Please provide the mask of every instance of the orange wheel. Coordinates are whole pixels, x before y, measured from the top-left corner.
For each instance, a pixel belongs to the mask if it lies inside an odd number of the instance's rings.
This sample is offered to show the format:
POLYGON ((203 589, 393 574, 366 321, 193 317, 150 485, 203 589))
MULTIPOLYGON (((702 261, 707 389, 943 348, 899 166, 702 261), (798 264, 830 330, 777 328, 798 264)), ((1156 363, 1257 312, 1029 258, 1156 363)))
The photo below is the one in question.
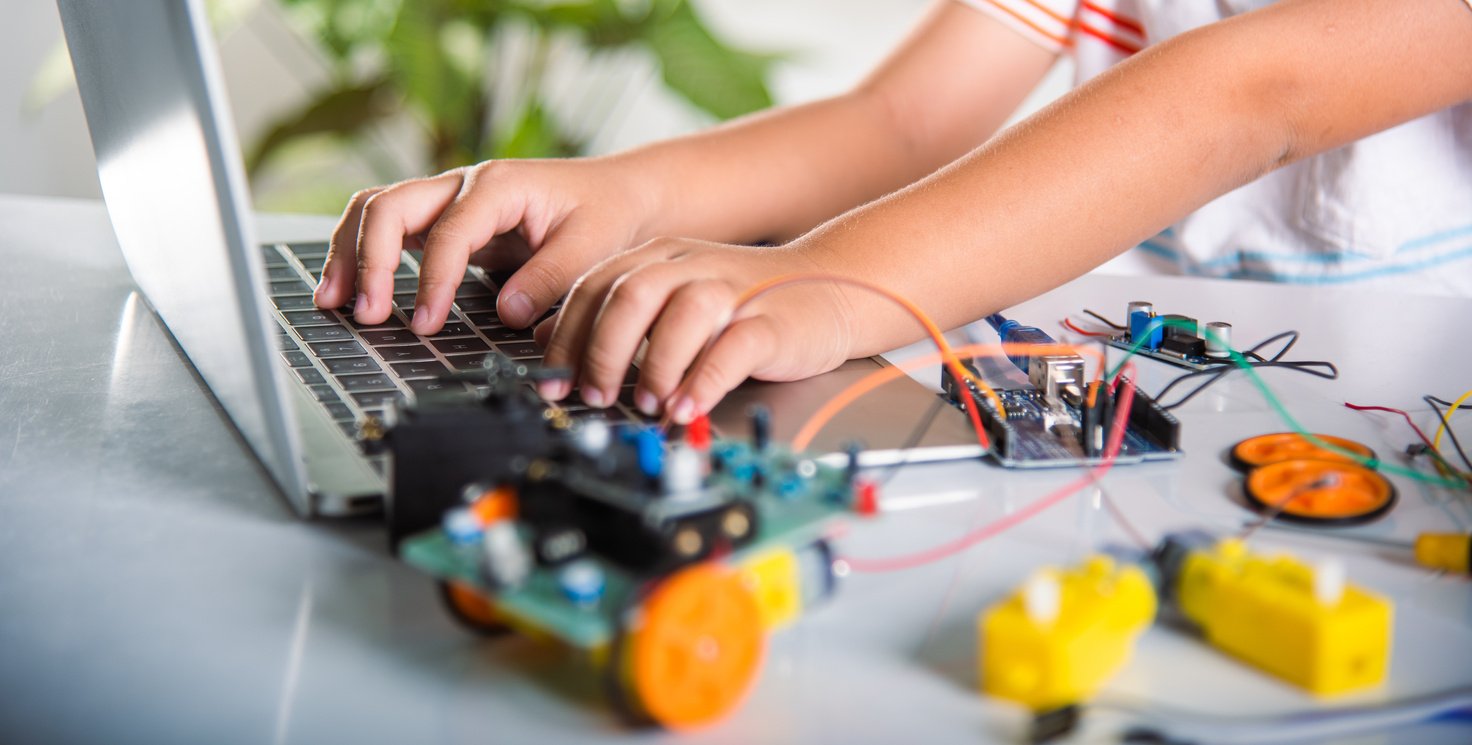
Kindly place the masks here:
POLYGON ((644 604, 638 622, 628 633, 622 663, 624 684, 641 710, 659 724, 672 729, 686 729, 712 723, 733 710, 748 692, 762 663, 765 645, 758 606, 736 573, 722 566, 700 564, 683 569, 656 588, 644 604))
POLYGON ((497 636, 509 632, 510 628, 504 621, 492 601, 472 586, 465 583, 453 581, 438 582, 441 599, 452 617, 463 626, 479 634, 490 636, 497 636))
MULTIPOLYGON (((1243 471, 1283 461, 1308 459, 1344 463, 1357 463, 1353 459, 1340 453, 1322 448, 1297 433, 1284 432, 1253 437, 1240 442, 1231 450, 1231 461, 1233 466, 1243 471)), ((1315 433, 1315 437, 1327 443, 1370 459, 1376 458, 1374 451, 1359 443, 1339 437, 1315 433)))
POLYGON ((1391 483, 1377 472, 1354 464, 1309 460, 1277 462, 1254 470, 1246 477, 1245 491, 1249 499, 1261 510, 1279 510, 1278 516, 1286 520, 1309 523, 1347 525, 1368 522, 1379 517, 1392 507, 1396 499, 1396 493, 1391 483))

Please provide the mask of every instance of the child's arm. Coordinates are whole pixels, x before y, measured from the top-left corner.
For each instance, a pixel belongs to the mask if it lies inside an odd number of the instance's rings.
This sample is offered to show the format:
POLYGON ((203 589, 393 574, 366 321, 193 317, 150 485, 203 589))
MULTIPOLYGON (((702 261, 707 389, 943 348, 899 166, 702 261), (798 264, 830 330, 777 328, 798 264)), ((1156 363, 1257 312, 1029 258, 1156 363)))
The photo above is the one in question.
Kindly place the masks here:
MULTIPOLYGON (((1151 235, 1201 204, 1282 165, 1472 98, 1472 14, 1464 0, 1282 0, 1273 6, 1189 33, 1136 56, 931 177, 825 224, 785 247, 754 253, 687 241, 659 241, 612 259, 580 281, 556 325, 546 362, 576 368, 585 400, 607 403, 641 338, 650 336, 637 396, 648 407, 669 396, 736 293, 768 277, 815 270, 869 280, 914 299, 947 328, 1021 301, 1064 282, 1151 235)), ((919 337, 914 323, 875 297, 836 286, 775 293, 745 312, 729 327, 687 389, 689 399, 667 402, 680 420, 706 409, 747 376, 786 380, 821 372, 848 358, 876 353, 919 337)), ((544 394, 564 394, 565 386, 549 385, 544 394)))
POLYGON ((712 130, 605 158, 569 161, 498 161, 360 193, 350 203, 336 231, 317 301, 322 307, 337 307, 360 293, 355 315, 365 323, 380 322, 388 315, 393 271, 405 240, 428 233, 413 330, 430 334, 441 327, 468 259, 499 235, 518 230, 535 253, 504 287, 497 303, 502 319, 516 327, 527 325, 567 292, 573 280, 602 259, 657 236, 676 235, 735 242, 790 239, 830 217, 907 184, 963 154, 992 134, 1052 64, 1055 57, 990 19, 956 3, 942 0, 913 34, 875 73, 850 93, 811 104, 755 115, 712 130))

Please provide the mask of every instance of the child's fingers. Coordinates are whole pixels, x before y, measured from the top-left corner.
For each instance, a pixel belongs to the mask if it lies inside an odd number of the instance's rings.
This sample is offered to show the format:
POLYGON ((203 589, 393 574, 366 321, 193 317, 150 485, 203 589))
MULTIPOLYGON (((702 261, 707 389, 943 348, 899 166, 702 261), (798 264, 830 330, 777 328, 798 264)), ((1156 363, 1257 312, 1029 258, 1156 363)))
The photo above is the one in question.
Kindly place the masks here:
POLYGON ((776 349, 781 339, 770 316, 759 315, 734 322, 726 328, 696 369, 692 370, 667 407, 673 422, 686 425, 697 416, 709 413, 716 403, 766 362, 766 356, 776 349))
MULTIPOLYGON (((544 362, 547 366, 568 368, 571 372, 574 380, 578 380, 583 354, 610 287, 627 271, 649 262, 663 259, 669 252, 672 241, 653 241, 636 249, 606 260, 576 281, 559 313, 546 348, 544 362)), ((539 387, 539 392, 550 400, 559 400, 569 392, 568 386, 549 383, 539 387)), ((507 290, 503 288, 502 297, 506 295, 507 290)))
POLYGON ((411 328, 418 335, 431 335, 441 330, 472 254, 491 243, 497 235, 510 231, 520 223, 524 210, 524 199, 515 189, 500 182, 478 179, 471 173, 464 180, 454 198, 437 219, 425 239, 411 328))
POLYGON ((560 299, 567 295, 575 280, 595 265, 608 251, 615 239, 609 235, 607 225, 592 219, 581 219, 576 215, 570 215, 562 223, 551 229, 533 254, 507 280, 498 297, 497 304, 498 313, 503 322, 514 328, 523 328, 532 324, 560 299))
POLYGON ((735 293, 726 283, 715 280, 700 280, 680 286, 670 298, 649 336, 649 344, 642 361, 635 396, 636 406, 647 415, 654 416, 658 411, 659 405, 673 393, 696 357, 732 308, 735 293))
POLYGON ((332 234, 328 256, 324 263, 322 277, 314 293, 314 301, 319 308, 335 308, 343 306, 351 299, 356 285, 356 248, 364 206, 370 197, 382 191, 384 187, 375 187, 357 192, 353 195, 332 234))
POLYGON ((602 407, 612 403, 640 344, 663 311, 673 292, 688 281, 689 267, 679 263, 650 261, 626 272, 611 284, 586 341, 586 346, 578 368, 578 383, 583 400, 591 406, 602 407))
POLYGON ((461 181, 460 172, 453 171, 432 178, 407 181, 387 188, 369 198, 364 205, 357 248, 357 279, 358 301, 355 307, 355 318, 364 325, 382 323, 390 314, 394 272, 398 265, 406 238, 430 228, 460 190, 461 181))

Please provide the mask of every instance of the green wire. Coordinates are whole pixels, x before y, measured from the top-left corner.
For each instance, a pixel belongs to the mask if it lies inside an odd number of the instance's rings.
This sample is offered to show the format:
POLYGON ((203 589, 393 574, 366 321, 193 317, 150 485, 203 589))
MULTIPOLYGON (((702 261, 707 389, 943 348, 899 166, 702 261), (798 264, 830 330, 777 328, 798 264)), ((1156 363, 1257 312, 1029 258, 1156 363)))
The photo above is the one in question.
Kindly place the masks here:
MULTIPOLYGON (((1264 398, 1291 430, 1318 447, 1344 456, 1363 466, 1399 475, 1414 480, 1459 490, 1465 488, 1465 483, 1458 479, 1448 479, 1388 463, 1364 456, 1321 439, 1306 430, 1292 415, 1266 384, 1247 359, 1234 350, 1227 347, 1231 361, 1243 369, 1262 394, 1264 398)), ((1125 351, 1125 356, 1105 376, 1105 381, 1112 381, 1131 357, 1138 354, 1145 340, 1158 329, 1172 327, 1195 331, 1195 324, 1188 321, 1156 317, 1147 325, 1139 340, 1132 343, 1125 351)), ((1211 341, 1220 343, 1224 341, 1217 332, 1203 327, 1203 332, 1214 337, 1211 341)))

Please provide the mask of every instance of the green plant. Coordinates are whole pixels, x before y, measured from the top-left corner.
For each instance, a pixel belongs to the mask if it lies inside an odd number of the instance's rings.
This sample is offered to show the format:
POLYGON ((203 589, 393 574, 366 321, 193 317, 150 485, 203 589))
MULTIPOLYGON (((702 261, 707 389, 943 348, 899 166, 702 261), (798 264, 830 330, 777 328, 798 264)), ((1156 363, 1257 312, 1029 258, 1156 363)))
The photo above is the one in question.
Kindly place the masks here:
MULTIPOLYGON (((281 0, 291 19, 304 33, 320 42, 331 67, 330 82, 305 103, 272 125, 248 152, 247 165, 254 176, 266 168, 273 156, 298 143, 323 136, 349 144, 364 144, 364 135, 377 125, 406 114, 424 127, 425 163, 438 171, 489 158, 565 156, 583 153, 589 133, 560 118, 545 89, 549 52, 574 44, 593 64, 619 50, 642 49, 656 61, 665 86, 690 104, 720 119, 767 107, 772 102, 766 82, 773 57, 736 50, 713 34, 686 0, 560 0, 281 0), (508 86, 506 50, 514 36, 525 52, 513 84, 508 86)), ((354 147, 355 158, 372 159, 371 147, 354 147)))

